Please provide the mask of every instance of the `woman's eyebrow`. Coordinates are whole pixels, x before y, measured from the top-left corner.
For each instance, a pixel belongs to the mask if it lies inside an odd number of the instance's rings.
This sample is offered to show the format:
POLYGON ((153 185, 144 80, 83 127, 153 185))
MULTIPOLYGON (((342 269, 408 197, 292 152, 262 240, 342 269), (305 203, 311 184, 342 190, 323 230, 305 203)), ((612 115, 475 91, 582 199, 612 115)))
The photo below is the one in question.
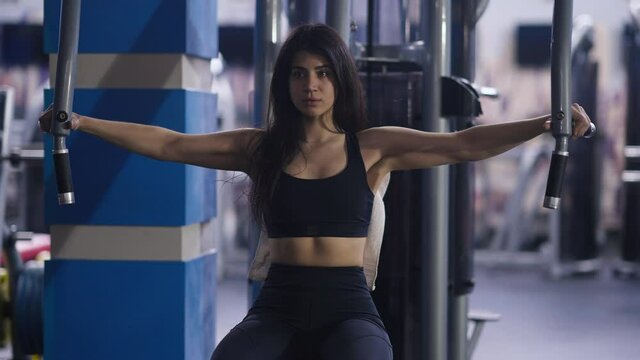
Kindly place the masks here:
MULTIPOLYGON (((318 70, 327 68, 328 69, 330 68, 329 65, 323 64, 318 66, 317 66, 313 69, 318 70)), ((299 70, 307 70, 307 68, 300 66, 294 65, 293 64, 292 69, 299 70)))

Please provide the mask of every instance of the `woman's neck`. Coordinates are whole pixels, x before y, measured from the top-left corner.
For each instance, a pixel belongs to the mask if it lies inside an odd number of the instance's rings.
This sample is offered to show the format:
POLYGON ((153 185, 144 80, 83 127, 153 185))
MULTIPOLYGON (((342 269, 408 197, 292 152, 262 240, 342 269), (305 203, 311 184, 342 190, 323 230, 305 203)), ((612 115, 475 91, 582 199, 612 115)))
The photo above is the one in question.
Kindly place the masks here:
POLYGON ((336 127, 332 118, 328 116, 314 118, 313 119, 307 118, 304 119, 305 125, 305 137, 304 142, 309 143, 318 143, 325 142, 332 139, 341 134, 336 127))

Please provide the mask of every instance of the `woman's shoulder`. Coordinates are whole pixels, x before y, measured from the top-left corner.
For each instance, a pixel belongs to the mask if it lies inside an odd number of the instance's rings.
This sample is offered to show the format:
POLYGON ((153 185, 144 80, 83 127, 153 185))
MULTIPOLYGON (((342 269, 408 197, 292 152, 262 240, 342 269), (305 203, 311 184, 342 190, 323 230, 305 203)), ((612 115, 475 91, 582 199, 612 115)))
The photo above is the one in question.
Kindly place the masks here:
POLYGON ((386 126, 380 126, 376 127, 372 127, 356 132, 355 135, 356 135, 361 148, 378 148, 383 142, 384 138, 392 132, 394 127, 386 126))
POLYGON ((245 147, 249 150, 253 150, 257 146, 258 146, 261 141, 266 133, 265 129, 259 128, 243 128, 238 130, 242 132, 242 141, 245 147))
POLYGON ((239 131, 240 131, 246 134, 247 136, 252 137, 259 137, 265 134, 266 133, 265 129, 259 128, 240 128, 236 130, 239 131))

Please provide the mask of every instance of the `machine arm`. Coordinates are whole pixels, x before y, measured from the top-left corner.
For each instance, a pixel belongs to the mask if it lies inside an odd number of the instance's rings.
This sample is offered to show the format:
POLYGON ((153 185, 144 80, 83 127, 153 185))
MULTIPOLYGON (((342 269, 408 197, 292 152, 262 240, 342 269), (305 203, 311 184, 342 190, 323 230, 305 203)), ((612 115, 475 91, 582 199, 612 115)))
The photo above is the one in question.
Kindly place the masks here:
POLYGON ((552 57, 551 75, 552 91, 552 109, 551 130, 556 142, 555 148, 553 152, 543 206, 551 209, 557 209, 560 203, 564 174, 569 155, 569 139, 572 133, 572 117, 570 105, 571 55, 572 19, 573 0, 555 0, 554 5, 551 51, 552 57))
POLYGON ((51 124, 50 133, 54 136, 53 149, 53 158, 57 184, 59 204, 71 204, 75 203, 68 150, 66 146, 66 138, 70 132, 66 124, 70 119, 72 112, 73 99, 76 70, 76 63, 78 47, 80 11, 81 0, 63 0, 60 24, 59 47, 54 94, 53 113, 54 118, 51 124))

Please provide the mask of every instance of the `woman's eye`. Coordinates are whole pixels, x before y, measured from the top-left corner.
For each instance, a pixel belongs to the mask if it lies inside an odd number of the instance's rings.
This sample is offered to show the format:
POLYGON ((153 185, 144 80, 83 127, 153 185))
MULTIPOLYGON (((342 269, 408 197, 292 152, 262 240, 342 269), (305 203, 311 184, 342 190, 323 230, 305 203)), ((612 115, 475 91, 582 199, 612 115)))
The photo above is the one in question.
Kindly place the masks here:
POLYGON ((330 77, 328 76, 330 75, 329 71, 327 71, 323 70, 323 71, 318 72, 318 76, 322 78, 330 77))
POLYGON ((293 71, 292 73, 292 77, 295 78, 300 78, 304 77, 304 76, 303 72, 299 71, 293 71))

